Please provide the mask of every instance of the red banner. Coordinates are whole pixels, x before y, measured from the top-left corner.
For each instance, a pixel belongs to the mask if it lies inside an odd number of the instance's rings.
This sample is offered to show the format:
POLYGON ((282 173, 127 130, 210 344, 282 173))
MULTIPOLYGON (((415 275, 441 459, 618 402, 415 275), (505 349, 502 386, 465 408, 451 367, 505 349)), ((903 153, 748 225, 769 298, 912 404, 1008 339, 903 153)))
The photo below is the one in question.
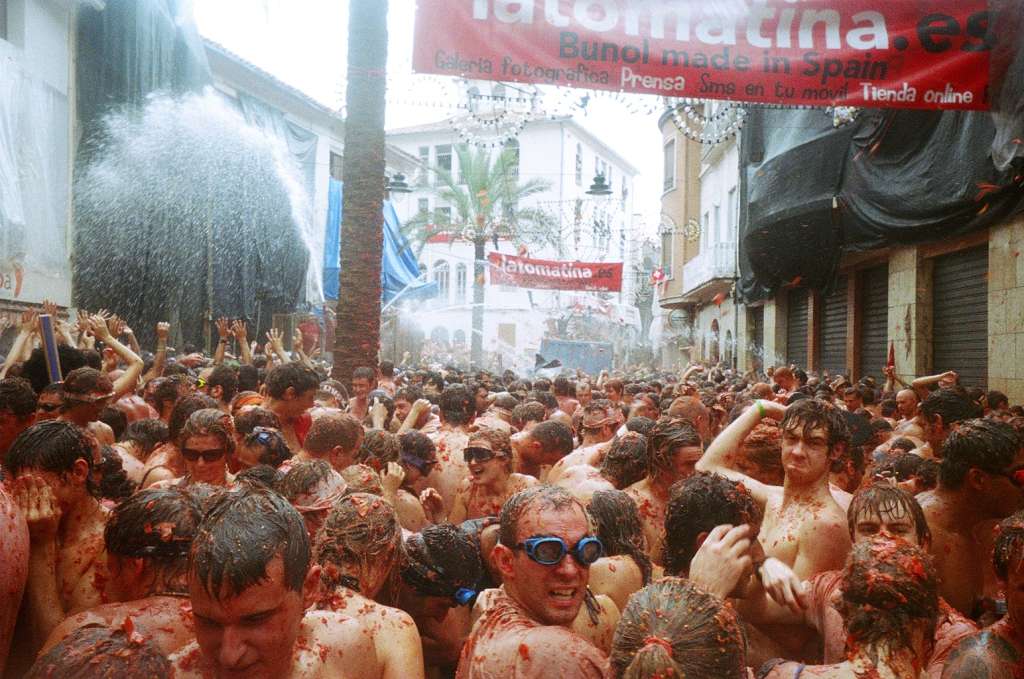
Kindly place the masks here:
POLYGON ((540 260, 491 252, 488 256, 491 284, 541 289, 619 292, 622 286, 623 263, 592 263, 540 260))
POLYGON ((994 15, 984 0, 731 0, 418 0, 413 67, 419 72, 501 81, 515 81, 683 97, 794 105, 945 109, 988 109, 989 54, 994 46, 994 15))

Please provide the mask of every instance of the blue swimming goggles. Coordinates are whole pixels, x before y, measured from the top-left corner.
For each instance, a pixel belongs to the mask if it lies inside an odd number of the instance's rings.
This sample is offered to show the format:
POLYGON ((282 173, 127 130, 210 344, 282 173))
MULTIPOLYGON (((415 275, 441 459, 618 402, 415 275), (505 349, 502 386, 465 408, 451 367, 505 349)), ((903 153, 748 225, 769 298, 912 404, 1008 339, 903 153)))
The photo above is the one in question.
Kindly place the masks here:
POLYGON ((559 564, 567 554, 571 554, 578 564, 583 567, 588 567, 604 555, 604 547, 599 538, 592 536, 586 536, 570 549, 566 542, 557 536, 539 536, 529 538, 518 544, 514 548, 524 550, 529 558, 539 564, 551 566, 559 564))

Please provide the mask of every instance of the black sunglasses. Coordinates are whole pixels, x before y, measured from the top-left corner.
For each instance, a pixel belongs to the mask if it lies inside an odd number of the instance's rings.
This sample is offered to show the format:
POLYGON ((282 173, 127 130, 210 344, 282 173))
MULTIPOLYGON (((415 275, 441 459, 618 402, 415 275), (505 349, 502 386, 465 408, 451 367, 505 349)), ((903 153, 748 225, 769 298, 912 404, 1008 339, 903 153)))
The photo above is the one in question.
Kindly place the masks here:
POLYGON ((188 461, 193 463, 198 461, 201 456, 206 463, 211 463, 221 459, 226 451, 222 448, 201 451, 186 448, 182 448, 181 452, 183 457, 188 461))
POLYGON ((465 449, 463 454, 464 460, 467 464, 471 463, 475 461, 483 463, 491 460, 497 457, 496 452, 484 448, 472 447, 465 449))
POLYGON ((60 404, 45 404, 41 403, 37 405, 37 409, 46 412, 54 412, 60 409, 60 404))

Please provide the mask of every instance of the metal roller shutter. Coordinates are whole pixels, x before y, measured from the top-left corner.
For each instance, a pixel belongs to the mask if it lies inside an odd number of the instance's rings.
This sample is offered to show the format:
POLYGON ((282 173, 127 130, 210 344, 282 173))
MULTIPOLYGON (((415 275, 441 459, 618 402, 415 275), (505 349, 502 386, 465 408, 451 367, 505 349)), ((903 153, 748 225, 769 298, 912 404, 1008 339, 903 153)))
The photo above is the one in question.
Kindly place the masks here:
POLYGON ((787 342, 787 364, 793 364, 802 369, 807 369, 808 353, 808 328, 809 294, 807 289, 798 289, 789 291, 788 303, 787 342))
POLYGON ((822 299, 821 340, 821 368, 833 375, 846 373, 847 347, 847 276, 842 276, 837 282, 835 290, 822 299))
POLYGON ((988 321, 987 317, 988 291, 987 279, 988 263, 988 245, 934 258, 933 278, 933 369, 936 374, 954 369, 960 376, 962 384, 967 387, 985 387, 987 382, 988 321))
POLYGON ((888 262, 886 264, 864 270, 861 274, 861 293, 862 305, 860 349, 860 376, 869 375, 881 380, 888 356, 888 262))

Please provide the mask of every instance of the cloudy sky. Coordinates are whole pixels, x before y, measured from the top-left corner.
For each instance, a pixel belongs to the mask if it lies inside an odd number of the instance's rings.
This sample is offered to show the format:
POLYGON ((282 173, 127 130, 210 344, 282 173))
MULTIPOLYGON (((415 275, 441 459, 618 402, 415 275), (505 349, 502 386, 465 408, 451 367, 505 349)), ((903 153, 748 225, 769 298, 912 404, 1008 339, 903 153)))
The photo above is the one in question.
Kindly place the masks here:
MULTIPOLYGON (((343 104, 346 66, 348 5, 347 0, 192 0, 197 23, 202 34, 328 106, 339 109, 343 104)), ((637 106, 628 107, 614 101, 597 99, 584 113, 577 113, 577 120, 642 171, 636 186, 636 211, 642 214, 642 228, 646 233, 655 234, 660 211, 661 135, 657 128, 657 114, 636 113, 637 106)), ((393 128, 445 119, 446 110, 437 106, 436 85, 425 84, 412 73, 412 58, 415 0, 389 0, 389 96, 392 100, 387 109, 387 127, 393 128), (419 105, 416 101, 432 102, 433 106, 419 105)))

